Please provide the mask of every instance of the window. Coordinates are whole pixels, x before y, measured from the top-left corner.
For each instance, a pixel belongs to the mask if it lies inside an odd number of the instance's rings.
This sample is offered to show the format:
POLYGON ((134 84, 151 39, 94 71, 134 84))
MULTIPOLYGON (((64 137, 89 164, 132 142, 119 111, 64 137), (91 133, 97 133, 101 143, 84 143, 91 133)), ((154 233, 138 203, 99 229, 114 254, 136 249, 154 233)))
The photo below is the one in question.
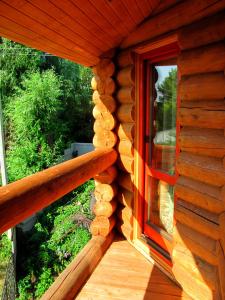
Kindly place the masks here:
POLYGON ((144 94, 144 109, 143 116, 145 132, 144 140, 145 182, 145 197, 143 231, 149 238, 151 244, 162 250, 163 253, 168 252, 170 253, 173 229, 174 217, 174 185, 177 178, 177 174, 175 166, 176 161, 176 157, 178 153, 177 140, 178 127, 176 118, 178 105, 177 96, 177 47, 173 46, 168 46, 145 55, 143 72, 144 72, 143 80, 144 94))

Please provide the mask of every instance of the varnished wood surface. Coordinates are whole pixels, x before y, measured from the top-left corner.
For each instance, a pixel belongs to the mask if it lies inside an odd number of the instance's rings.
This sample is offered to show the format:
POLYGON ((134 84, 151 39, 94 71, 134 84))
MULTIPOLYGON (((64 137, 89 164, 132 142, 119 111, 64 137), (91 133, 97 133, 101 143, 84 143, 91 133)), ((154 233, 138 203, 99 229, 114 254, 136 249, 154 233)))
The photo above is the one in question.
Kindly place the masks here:
MULTIPOLYGON (((103 53, 115 47, 147 17, 159 6, 160 0, 145 0, 139 1, 117 0, 113 1, 97 0, 55 0, 5 0, 0 2, 0 36, 6 37, 15 41, 26 45, 76 62, 88 66, 92 66, 98 64, 98 57, 103 53)), ((170 6, 176 0, 172 0, 170 6)))
POLYGON ((0 188, 0 233, 2 233, 18 224, 35 213, 46 207, 96 175, 102 172, 110 166, 116 161, 117 155, 116 151, 112 149, 106 149, 102 148, 88 153, 63 163, 57 165, 12 183, 0 188))
POLYGON ((132 246, 125 240, 118 239, 111 244, 111 245, 97 267, 81 290, 77 297, 74 299, 79 300, 117 300, 128 300, 177 300, 182 299, 189 300, 190 298, 173 282, 156 267, 143 256, 132 246))

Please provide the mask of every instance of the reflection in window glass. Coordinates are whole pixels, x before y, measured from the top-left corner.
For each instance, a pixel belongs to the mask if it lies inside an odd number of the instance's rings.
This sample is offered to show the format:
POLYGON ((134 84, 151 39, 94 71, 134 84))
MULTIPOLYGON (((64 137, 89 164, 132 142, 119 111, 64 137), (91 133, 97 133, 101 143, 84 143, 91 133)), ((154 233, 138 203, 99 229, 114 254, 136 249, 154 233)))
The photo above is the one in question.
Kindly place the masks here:
POLYGON ((167 233, 172 234, 173 230, 173 223, 174 201, 174 187, 163 181, 152 178, 151 179, 151 193, 149 201, 149 215, 148 217, 149 221, 158 227, 166 231, 167 233))
POLYGON ((161 63, 157 64, 153 67, 153 78, 155 78, 154 83, 153 92, 154 108, 153 117, 154 121, 152 130, 153 130, 152 134, 153 138, 152 161, 153 167, 169 174, 173 175, 175 171, 175 161, 176 139, 176 108, 177 86, 177 65, 164 65, 161 63))

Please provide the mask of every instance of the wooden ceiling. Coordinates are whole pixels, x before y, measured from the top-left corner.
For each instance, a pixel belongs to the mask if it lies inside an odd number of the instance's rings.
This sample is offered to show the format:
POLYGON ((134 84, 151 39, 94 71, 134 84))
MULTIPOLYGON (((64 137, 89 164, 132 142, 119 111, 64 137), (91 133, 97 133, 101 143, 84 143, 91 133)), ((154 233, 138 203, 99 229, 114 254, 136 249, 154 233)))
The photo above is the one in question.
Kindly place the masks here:
POLYGON ((12 40, 26 45, 73 61, 88 66, 95 65, 98 61, 98 57, 105 52, 119 45, 123 39, 137 27, 145 18, 154 13, 177 1, 175 0, 162 1, 158 0, 0 0, 0 36, 6 37, 12 40))

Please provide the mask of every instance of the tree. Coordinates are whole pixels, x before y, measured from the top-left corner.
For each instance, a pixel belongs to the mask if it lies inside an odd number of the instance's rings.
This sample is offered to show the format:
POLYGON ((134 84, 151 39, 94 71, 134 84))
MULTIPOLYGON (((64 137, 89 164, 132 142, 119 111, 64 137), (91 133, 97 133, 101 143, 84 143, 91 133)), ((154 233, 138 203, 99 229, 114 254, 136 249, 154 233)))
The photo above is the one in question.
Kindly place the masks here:
POLYGON ((21 79, 25 74, 30 72, 39 70, 41 64, 42 58, 42 54, 41 52, 24 46, 14 42, 12 42, 2 37, 2 41, 0 44, 0 87, 1 95, 3 103, 3 109, 6 101, 7 103, 7 97, 12 96, 18 86, 19 88, 21 84, 21 79))
POLYGON ((172 129, 176 127, 176 111, 177 89, 177 71, 175 68, 170 71, 168 75, 161 84, 158 84, 157 89, 159 95, 157 103, 157 130, 160 131, 172 129))
POLYGON ((9 172, 10 180, 14 181, 44 169, 53 164, 58 158, 64 145, 63 138, 66 130, 64 122, 60 118, 60 114, 63 109, 61 95, 61 82, 60 77, 55 74, 53 70, 48 70, 41 73, 35 71, 22 79, 21 87, 17 88, 15 94, 10 99, 6 106, 6 111, 9 127, 9 140, 7 152, 7 163, 9 172))

